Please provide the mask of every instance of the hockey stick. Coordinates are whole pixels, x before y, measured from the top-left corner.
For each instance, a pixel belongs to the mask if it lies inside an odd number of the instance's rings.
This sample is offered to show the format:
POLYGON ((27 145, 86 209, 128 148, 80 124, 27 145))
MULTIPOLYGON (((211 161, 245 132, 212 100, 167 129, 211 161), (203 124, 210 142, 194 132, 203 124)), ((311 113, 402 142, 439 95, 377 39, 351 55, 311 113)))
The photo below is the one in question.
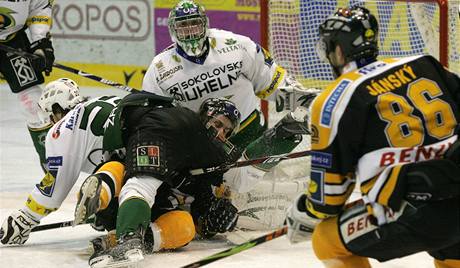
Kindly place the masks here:
MULTIPOLYGON (((120 89, 130 92, 138 90, 122 84, 106 79, 100 77, 74 68, 60 64, 55 62, 53 65, 55 67, 75 74, 101 83, 107 85, 120 89)), ((41 58, 40 56, 20 50, 4 45, 0 43, 0 50, 6 51, 26 58, 35 59, 41 58)))
MULTIPOLYGON (((68 220, 70 221, 66 221, 48 224, 43 225, 39 225, 35 227, 31 230, 31 232, 35 232, 53 229, 59 228, 72 226, 73 224, 73 220, 68 220)), ((94 220, 94 218, 90 218, 84 223, 82 224, 88 224, 93 222, 94 220)))
POLYGON ((223 251, 217 253, 205 258, 192 263, 181 267, 182 268, 194 268, 203 266, 212 262, 217 261, 223 258, 234 255, 241 252, 254 247, 258 245, 279 237, 287 233, 287 226, 285 226, 272 232, 233 247, 223 251))
POLYGON ((302 157, 309 156, 311 152, 310 150, 305 150, 307 151, 302 151, 298 152, 282 154, 251 159, 247 160, 239 161, 232 164, 217 166, 216 167, 204 168, 190 170, 190 175, 198 175, 211 172, 218 171, 222 171, 227 170, 233 168, 241 167, 258 164, 264 163, 268 163, 279 162, 285 160, 302 157))

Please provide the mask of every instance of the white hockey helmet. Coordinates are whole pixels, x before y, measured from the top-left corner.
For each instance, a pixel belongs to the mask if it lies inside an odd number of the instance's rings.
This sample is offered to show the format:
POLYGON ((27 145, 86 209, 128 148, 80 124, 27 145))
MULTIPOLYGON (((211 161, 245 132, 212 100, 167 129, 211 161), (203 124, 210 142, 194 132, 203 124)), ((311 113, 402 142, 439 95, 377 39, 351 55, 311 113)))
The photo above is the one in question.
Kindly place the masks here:
POLYGON ((47 84, 41 95, 39 100, 38 105, 42 111, 48 116, 54 115, 58 108, 63 115, 64 115, 78 104, 84 101, 84 97, 80 96, 78 84, 72 80, 68 78, 61 78, 47 84))

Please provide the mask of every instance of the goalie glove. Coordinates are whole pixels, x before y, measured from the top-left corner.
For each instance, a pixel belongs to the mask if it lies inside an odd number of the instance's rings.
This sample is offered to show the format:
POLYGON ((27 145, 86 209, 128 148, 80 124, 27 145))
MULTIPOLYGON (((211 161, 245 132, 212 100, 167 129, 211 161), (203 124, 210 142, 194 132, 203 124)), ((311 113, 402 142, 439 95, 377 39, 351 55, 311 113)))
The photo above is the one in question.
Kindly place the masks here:
POLYGON ((288 208, 287 213, 286 220, 288 228, 287 236, 291 243, 295 243, 304 241, 310 238, 315 226, 321 221, 318 219, 310 217, 307 213, 306 206, 306 200, 307 196, 305 194, 301 194, 295 199, 293 204, 288 208))
POLYGON ((209 238, 213 236, 218 233, 222 233, 232 231, 235 227, 238 219, 237 208, 233 205, 229 199, 213 197, 210 201, 210 205, 207 211, 198 217, 197 227, 197 231, 201 236, 205 238, 209 238))
POLYGON ((299 144, 302 139, 302 135, 309 135, 311 134, 308 120, 307 109, 303 107, 297 107, 296 111, 290 112, 287 114, 271 128, 267 129, 263 134, 264 140, 268 141, 272 141, 282 139, 290 139, 298 142, 299 144))
POLYGON ((300 106, 308 109, 316 96, 320 94, 322 90, 317 88, 306 88, 292 77, 288 76, 285 81, 285 84, 279 87, 279 92, 276 97, 276 111, 279 112, 284 111, 282 110, 294 111, 300 106))
POLYGON ((22 210, 18 210, 10 215, 4 222, 0 230, 0 242, 3 244, 24 244, 28 240, 30 232, 33 228, 39 224, 39 221, 34 219, 34 218, 22 210))
POLYGON ((52 45, 51 38, 50 34, 48 32, 47 37, 38 40, 32 43, 30 47, 30 52, 37 55, 42 56, 41 61, 40 60, 37 64, 40 71, 44 71, 47 77, 48 76, 49 76, 52 70, 52 68, 55 58, 54 53, 54 49, 52 45))

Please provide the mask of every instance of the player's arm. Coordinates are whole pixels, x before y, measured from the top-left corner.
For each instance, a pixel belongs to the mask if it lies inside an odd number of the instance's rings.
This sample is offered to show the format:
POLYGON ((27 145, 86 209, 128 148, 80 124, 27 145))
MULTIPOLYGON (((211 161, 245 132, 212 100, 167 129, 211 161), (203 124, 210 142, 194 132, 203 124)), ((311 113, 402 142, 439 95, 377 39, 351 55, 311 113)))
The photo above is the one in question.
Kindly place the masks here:
POLYGON ((50 29, 52 22, 52 9, 53 5, 51 0, 32 0, 30 4, 30 12, 29 16, 27 20, 27 24, 30 31, 30 35, 32 43, 30 47, 30 52, 39 55, 43 58, 43 62, 37 64, 41 70, 44 70, 46 75, 50 73, 55 59, 54 54, 54 49, 52 45, 50 33, 50 29))
POLYGON ((431 56, 424 56, 427 58, 436 66, 440 73, 440 76, 444 78, 443 79, 446 85, 446 89, 444 90, 450 91, 452 95, 454 100, 458 106, 459 108, 460 106, 460 77, 456 74, 450 71, 439 63, 436 59, 431 56))
POLYGON ((348 103, 345 96, 350 93, 345 91, 337 103, 330 102, 330 95, 338 92, 330 88, 316 98, 312 105, 313 112, 311 125, 312 131, 312 142, 310 182, 307 192, 297 198, 288 212, 287 218, 289 229, 288 236, 292 242, 301 240, 310 234, 319 220, 334 216, 340 213, 351 194, 355 185, 355 180, 353 174, 357 161, 356 153, 359 149, 359 142, 362 138, 362 131, 363 127, 359 124, 359 120, 365 121, 363 111, 346 109, 348 103), (358 121, 352 124, 354 120, 358 121))
POLYGON ((43 38, 46 38, 50 30, 52 22, 52 13, 53 1, 45 0, 32 0, 30 4, 30 13, 27 22, 27 24, 31 34, 31 41, 34 42, 43 38))
POLYGON ((40 182, 36 184, 28 197, 24 207, 12 213, 4 222, 0 231, 0 241, 4 244, 23 244, 28 240, 31 230, 40 223, 41 219, 59 208, 78 178, 82 157, 78 154, 78 150, 77 146, 81 144, 77 138, 72 136, 70 131, 63 131, 65 123, 62 119, 49 130, 45 143, 46 145, 46 154, 48 170, 40 182))
POLYGON ((147 92, 154 93, 161 96, 167 96, 167 94, 165 94, 161 88, 158 83, 158 73, 155 66, 156 57, 155 57, 150 65, 147 70, 143 79, 142 88, 142 90, 147 92))

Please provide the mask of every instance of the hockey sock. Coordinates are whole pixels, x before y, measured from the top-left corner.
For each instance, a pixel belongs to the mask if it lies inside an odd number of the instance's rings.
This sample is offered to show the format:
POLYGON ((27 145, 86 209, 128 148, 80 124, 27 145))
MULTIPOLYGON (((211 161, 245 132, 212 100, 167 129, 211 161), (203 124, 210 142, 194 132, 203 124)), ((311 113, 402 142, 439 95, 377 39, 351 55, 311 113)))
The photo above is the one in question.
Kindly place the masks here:
POLYGON ((118 212, 116 230, 116 235, 118 239, 121 236, 130 232, 134 232, 138 230, 141 225, 145 231, 150 222, 151 212, 150 208, 148 204, 145 200, 138 198, 132 198, 123 202, 120 206, 118 212))
POLYGON ((32 128, 28 127, 29 132, 33 142, 35 149, 39 156, 41 166, 44 172, 46 173, 46 164, 45 145, 45 141, 48 130, 53 126, 50 124, 42 128, 32 128))

